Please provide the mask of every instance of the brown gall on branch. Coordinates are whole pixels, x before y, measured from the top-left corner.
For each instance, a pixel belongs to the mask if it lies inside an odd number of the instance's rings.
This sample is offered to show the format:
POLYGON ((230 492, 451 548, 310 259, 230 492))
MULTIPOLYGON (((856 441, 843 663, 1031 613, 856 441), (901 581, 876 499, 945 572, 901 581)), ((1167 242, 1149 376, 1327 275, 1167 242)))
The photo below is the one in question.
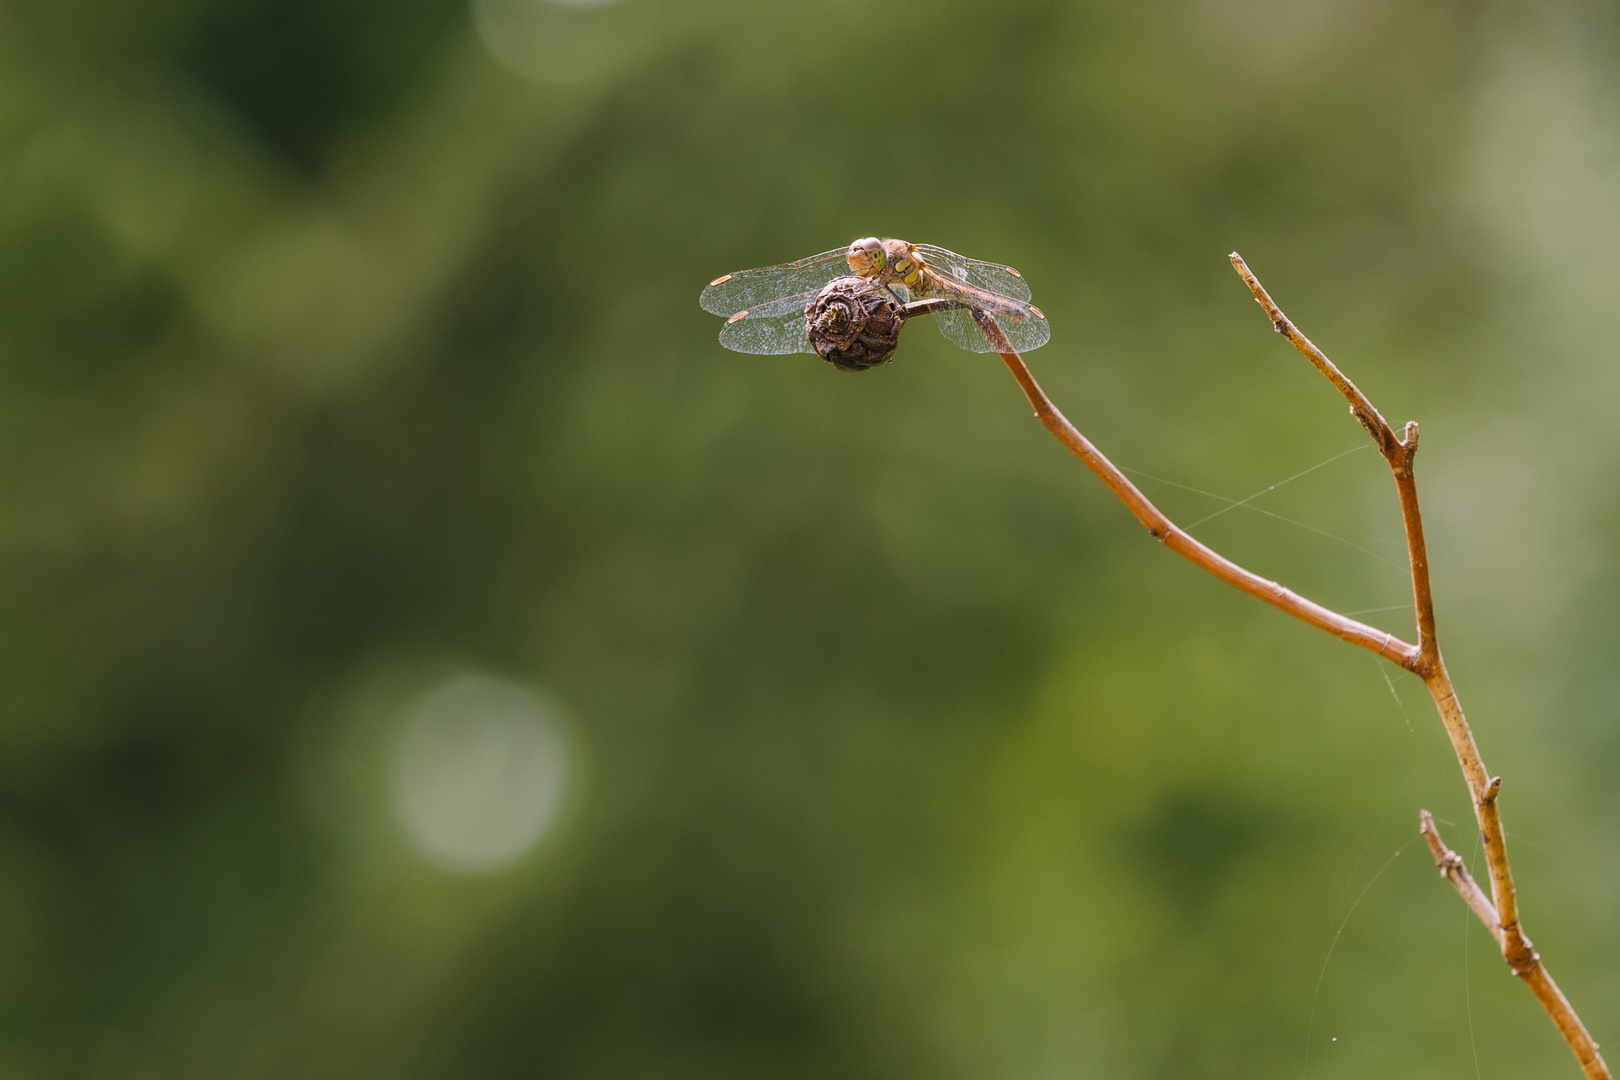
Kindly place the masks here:
POLYGON ((1038 419, 1116 495, 1156 539, 1216 577, 1346 641, 1374 651, 1420 676, 1434 699, 1469 788, 1484 845, 1494 899, 1487 898, 1460 859, 1443 844, 1427 811, 1422 814, 1423 833, 1443 872, 1495 938, 1512 971, 1529 986, 1575 1054, 1588 1080, 1613 1080, 1597 1046, 1535 952, 1519 923, 1516 900, 1497 803, 1502 780, 1488 776, 1441 656, 1436 635, 1428 562, 1413 467, 1418 444, 1418 425, 1409 422, 1400 438, 1363 393, 1283 314, 1236 252, 1230 258, 1279 333, 1283 335, 1339 390, 1390 466, 1402 509, 1417 616, 1418 645, 1412 645, 1306 599, 1226 559, 1169 521, 1047 398, 992 316, 974 309, 973 315, 983 334, 1000 355, 1033 406, 1038 419))
POLYGON ((898 301, 862 278, 848 276, 832 279, 805 309, 806 332, 817 354, 837 368, 846 371, 865 371, 887 362, 894 355, 905 317, 898 301))
POLYGON ((807 335, 814 351, 839 370, 857 372, 870 370, 889 361, 897 349, 901 330, 908 319, 963 305, 945 298, 929 298, 903 304, 890 292, 868 279, 844 275, 830 281, 806 307, 804 315, 807 335))

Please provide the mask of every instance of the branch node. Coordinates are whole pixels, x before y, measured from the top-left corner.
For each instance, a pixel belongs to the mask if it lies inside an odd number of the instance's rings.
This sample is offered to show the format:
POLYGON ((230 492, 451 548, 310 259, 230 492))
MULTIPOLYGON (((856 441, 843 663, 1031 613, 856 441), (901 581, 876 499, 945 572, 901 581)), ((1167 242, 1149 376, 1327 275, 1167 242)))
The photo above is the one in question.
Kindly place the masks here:
POLYGON ((1491 778, 1488 782, 1480 800, 1480 806, 1486 806, 1493 805, 1497 800, 1502 784, 1502 778, 1498 776, 1491 778))
POLYGON ((1430 849, 1442 876, 1448 877, 1454 868, 1465 868, 1461 858, 1447 847, 1439 835, 1433 818, 1429 811, 1424 809, 1420 811, 1420 832, 1430 849))
POLYGON ((1504 948, 1504 957, 1514 975, 1524 979, 1540 965, 1541 959, 1529 940, 1518 929, 1516 924, 1512 929, 1504 928, 1504 934, 1507 944, 1504 948))

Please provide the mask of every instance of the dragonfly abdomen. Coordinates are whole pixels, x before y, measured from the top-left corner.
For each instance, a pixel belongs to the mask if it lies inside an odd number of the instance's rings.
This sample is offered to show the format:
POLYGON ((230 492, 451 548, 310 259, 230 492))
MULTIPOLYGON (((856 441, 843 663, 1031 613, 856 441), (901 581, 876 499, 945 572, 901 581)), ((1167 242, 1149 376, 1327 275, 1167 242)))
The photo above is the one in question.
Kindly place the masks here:
POLYGON ((1011 316, 1016 319, 1028 318, 1032 311, 1030 305, 946 277, 934 271, 927 271, 923 276, 921 287, 912 287, 923 294, 954 298, 969 306, 994 314, 1011 316))

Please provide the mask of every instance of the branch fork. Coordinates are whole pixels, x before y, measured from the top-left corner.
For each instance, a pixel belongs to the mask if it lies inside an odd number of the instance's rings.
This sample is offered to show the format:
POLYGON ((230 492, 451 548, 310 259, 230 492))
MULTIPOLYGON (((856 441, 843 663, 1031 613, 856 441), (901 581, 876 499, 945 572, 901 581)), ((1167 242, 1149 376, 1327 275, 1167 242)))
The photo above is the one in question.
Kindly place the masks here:
POLYGON ((1391 660, 1422 679, 1435 702, 1471 794, 1489 873, 1490 896, 1475 881, 1461 857, 1445 845, 1428 810, 1420 811, 1420 829, 1441 872, 1495 939, 1510 970, 1530 987, 1579 1061, 1587 1080, 1614 1080, 1593 1039, 1549 973, 1522 929, 1498 805, 1502 779, 1488 775, 1442 658, 1437 639, 1428 562, 1414 472, 1420 432, 1416 422, 1407 423, 1400 437, 1359 388, 1284 315, 1237 253, 1230 254, 1232 263, 1274 326, 1341 394, 1388 464, 1396 486, 1405 528, 1416 615, 1417 644, 1413 645, 1307 599, 1228 560, 1175 525, 1051 403, 991 315, 974 309, 972 315, 992 347, 999 353, 1031 403, 1038 419, 1124 503, 1154 538, 1218 578, 1320 629, 1391 660))

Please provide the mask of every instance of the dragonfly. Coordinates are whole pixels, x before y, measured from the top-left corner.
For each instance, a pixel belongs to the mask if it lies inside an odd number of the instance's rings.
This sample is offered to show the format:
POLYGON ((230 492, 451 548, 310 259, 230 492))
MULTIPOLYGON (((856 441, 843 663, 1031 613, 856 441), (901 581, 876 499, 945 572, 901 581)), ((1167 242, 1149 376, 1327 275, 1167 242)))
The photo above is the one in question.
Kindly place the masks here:
POLYGON ((805 309, 830 280, 852 274, 875 282, 902 302, 935 301, 928 306, 945 338, 964 350, 979 353, 999 352, 1003 343, 1022 353, 1039 347, 1050 339, 1050 327, 1042 310, 1030 303, 1031 293, 1026 281, 1014 267, 969 258, 940 247, 866 236, 840 248, 789 263, 726 274, 712 281, 699 296, 702 309, 727 318, 718 340, 733 351, 757 354, 813 352, 806 328, 805 309), (997 345, 978 321, 991 316, 1005 340, 997 345))

